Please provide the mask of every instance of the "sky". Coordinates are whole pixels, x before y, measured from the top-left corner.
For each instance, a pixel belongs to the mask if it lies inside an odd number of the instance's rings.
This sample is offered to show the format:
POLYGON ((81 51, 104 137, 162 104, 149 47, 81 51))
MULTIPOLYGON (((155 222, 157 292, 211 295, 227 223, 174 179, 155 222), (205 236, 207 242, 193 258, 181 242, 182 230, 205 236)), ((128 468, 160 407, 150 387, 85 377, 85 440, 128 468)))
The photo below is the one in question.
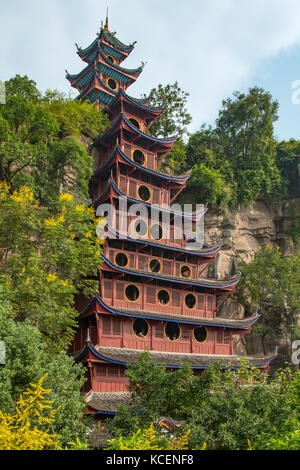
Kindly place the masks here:
POLYGON ((76 54, 75 42, 84 49, 94 40, 109 6, 109 25, 111 31, 116 31, 119 39, 127 45, 137 40, 135 48, 123 65, 128 68, 137 68, 143 60, 147 65, 137 81, 127 92, 132 96, 139 97, 161 83, 165 85, 177 81, 181 89, 189 93, 187 107, 193 118, 189 131, 196 131, 204 123, 213 124, 224 99, 230 97, 235 90, 246 92, 250 87, 259 86, 270 92, 279 102, 279 119, 275 126, 275 134, 278 139, 300 138, 300 0, 292 0, 103 0, 0 0, 0 80, 4 81, 18 74, 27 75, 34 80, 42 91, 50 88, 69 93, 71 87, 65 77, 65 70, 72 74, 78 73, 85 65, 76 54))

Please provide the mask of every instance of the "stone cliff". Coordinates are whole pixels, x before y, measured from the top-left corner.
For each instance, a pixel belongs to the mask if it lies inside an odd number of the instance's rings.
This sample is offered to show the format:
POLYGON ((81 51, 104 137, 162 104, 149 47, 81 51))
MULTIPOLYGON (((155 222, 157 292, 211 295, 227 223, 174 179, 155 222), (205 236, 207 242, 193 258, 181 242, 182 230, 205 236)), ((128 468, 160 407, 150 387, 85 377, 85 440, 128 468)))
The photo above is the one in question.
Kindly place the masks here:
MULTIPOLYGON (((218 278, 226 278, 235 273, 240 259, 250 263, 253 259, 255 253, 260 247, 264 247, 269 243, 279 246, 283 256, 290 256, 294 254, 296 249, 291 234, 292 222, 300 217, 300 198, 277 204, 269 199, 258 200, 252 205, 248 207, 240 206, 236 209, 223 214, 211 208, 205 217, 205 241, 212 244, 221 244, 222 250, 217 256, 216 261, 209 269, 208 275, 218 278)), ((269 337, 265 346, 270 353, 279 345, 279 355, 278 360, 274 361, 274 368, 280 366, 285 361, 290 359, 291 338, 289 330, 284 320, 269 337)), ((239 343, 237 351, 241 353, 254 354, 263 354, 261 341, 255 333, 245 336, 244 340, 239 343)), ((238 317, 242 317, 246 314, 244 306, 239 305, 234 297, 226 302, 222 310, 222 315, 230 315, 238 317)))

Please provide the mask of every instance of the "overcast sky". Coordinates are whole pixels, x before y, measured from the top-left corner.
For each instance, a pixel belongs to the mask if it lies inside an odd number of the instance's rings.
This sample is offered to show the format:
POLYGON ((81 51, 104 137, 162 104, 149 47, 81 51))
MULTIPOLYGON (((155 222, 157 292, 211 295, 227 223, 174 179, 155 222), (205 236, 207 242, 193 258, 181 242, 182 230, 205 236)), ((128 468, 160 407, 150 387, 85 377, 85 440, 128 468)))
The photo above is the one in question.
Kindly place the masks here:
POLYGON ((300 78, 300 0, 156 0, 0 0, 0 80, 6 80, 17 74, 26 74, 37 82, 39 88, 44 91, 48 88, 69 92, 70 87, 65 77, 65 68, 70 73, 78 73, 84 66, 76 53, 75 42, 82 47, 88 46, 94 39, 106 14, 106 6, 109 6, 109 30, 117 32, 117 37, 126 44, 138 41, 129 59, 124 63, 124 67, 135 67, 145 60, 147 65, 137 82, 129 90, 129 94, 138 97, 160 83, 173 83, 177 80, 181 88, 189 93, 188 108, 193 117, 192 132, 205 122, 213 123, 223 100, 232 94, 234 90, 246 91, 249 87, 259 85, 271 92, 280 104, 279 121, 276 127, 276 134, 279 139, 300 138, 300 104, 292 104, 292 83, 300 78))

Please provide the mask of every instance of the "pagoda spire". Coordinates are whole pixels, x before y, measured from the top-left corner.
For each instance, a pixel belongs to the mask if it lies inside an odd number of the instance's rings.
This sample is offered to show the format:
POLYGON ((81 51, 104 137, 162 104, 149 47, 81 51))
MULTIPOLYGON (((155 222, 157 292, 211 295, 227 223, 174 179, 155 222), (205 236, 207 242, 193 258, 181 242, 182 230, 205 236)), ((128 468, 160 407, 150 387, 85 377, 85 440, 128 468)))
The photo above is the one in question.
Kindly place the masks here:
POLYGON ((107 33, 109 30, 108 15, 108 8, 107 6, 107 11, 106 18, 105 29, 104 29, 107 33))

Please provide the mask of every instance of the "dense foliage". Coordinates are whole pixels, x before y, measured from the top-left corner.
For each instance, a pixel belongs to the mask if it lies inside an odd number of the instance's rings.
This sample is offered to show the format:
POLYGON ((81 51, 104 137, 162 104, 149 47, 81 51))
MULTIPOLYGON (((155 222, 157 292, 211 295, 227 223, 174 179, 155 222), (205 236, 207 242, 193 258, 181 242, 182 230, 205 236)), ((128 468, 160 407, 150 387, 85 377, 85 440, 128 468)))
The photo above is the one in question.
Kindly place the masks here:
POLYGON ((33 384, 21 395, 16 405, 16 410, 14 414, 4 413, 0 410, 0 450, 57 450, 61 449, 59 436, 51 431, 51 427, 55 421, 55 415, 57 410, 53 409, 51 400, 48 400, 46 396, 51 392, 43 387, 43 383, 45 375, 38 381, 37 385, 33 384))
POLYGON ((200 377, 194 376, 188 367, 171 373, 160 367, 150 358, 149 353, 143 352, 136 365, 128 367, 127 374, 130 379, 130 389, 133 395, 130 408, 122 407, 110 425, 110 429, 119 439, 119 443, 132 436, 140 429, 147 429, 151 422, 157 427, 159 419, 164 416, 170 416, 181 424, 175 435, 183 435, 188 432, 188 449, 202 449, 205 443, 208 450, 219 450, 223 449, 238 450, 249 449, 249 442, 253 446, 262 440, 258 435, 270 436, 276 429, 279 434, 285 430, 287 416, 295 429, 300 429, 300 421, 298 400, 299 394, 299 373, 293 377, 288 369, 279 373, 272 379, 258 370, 248 366, 247 362, 241 359, 241 369, 221 371, 220 364, 209 366, 200 377))
POLYGON ((6 82, 6 104, 0 106, 0 181, 6 181, 13 190, 23 185, 30 186, 42 204, 50 206, 62 187, 66 187, 85 199, 88 195, 88 185, 92 161, 85 143, 89 142, 108 127, 108 119, 93 106, 65 98, 61 93, 48 91, 44 97, 37 89, 35 82, 25 77, 18 76, 6 82))
MULTIPOLYGON (((284 319, 290 331, 292 341, 300 337, 300 333, 298 325, 298 320, 300 312, 300 259, 297 255, 286 258, 281 256, 279 248, 269 245, 262 249, 261 246, 254 256, 254 260, 250 263, 240 262, 240 269, 242 274, 241 281, 238 286, 236 292, 237 297, 242 305, 248 306, 248 310, 254 312, 257 308, 260 315, 258 323, 252 327, 252 332, 261 339, 262 349, 265 355, 268 352, 265 347, 265 343, 269 336, 274 334, 284 319)), ((291 344, 287 355, 291 358, 291 353, 292 345, 291 344)))
POLYGON ((191 115, 187 112, 187 98, 189 94, 183 91, 179 86, 178 82, 164 86, 161 84, 151 90, 149 95, 144 95, 143 98, 149 98, 150 107, 164 108, 159 120, 154 123, 150 128, 149 133, 156 137, 164 137, 177 136, 181 138, 187 134, 187 126, 191 123, 192 119, 191 115))
MULTIPOLYGON (((6 82, 7 99, 6 104, 0 106, 0 340, 6 344, 6 364, 0 368, 0 407, 8 434, 14 422, 15 407, 21 393, 32 383, 37 383, 46 373, 45 386, 49 388, 49 397, 57 411, 51 428, 59 437, 61 444, 66 445, 72 441, 75 449, 80 439, 86 439, 86 425, 82 412, 85 405, 80 392, 85 379, 83 366, 76 365, 66 351, 76 331, 78 312, 73 308, 76 294, 94 295, 98 288, 97 277, 102 242, 97 238, 95 212, 86 205, 92 160, 89 154, 89 145, 95 137, 108 127, 108 119, 93 106, 68 99, 56 91, 41 95, 34 81, 18 76, 6 82)), ((51 448, 49 440, 43 443, 37 438, 36 446, 51 448)), ((28 448, 25 441, 18 448, 28 448)), ((11 443, 15 437, 11 434, 11 443)))

